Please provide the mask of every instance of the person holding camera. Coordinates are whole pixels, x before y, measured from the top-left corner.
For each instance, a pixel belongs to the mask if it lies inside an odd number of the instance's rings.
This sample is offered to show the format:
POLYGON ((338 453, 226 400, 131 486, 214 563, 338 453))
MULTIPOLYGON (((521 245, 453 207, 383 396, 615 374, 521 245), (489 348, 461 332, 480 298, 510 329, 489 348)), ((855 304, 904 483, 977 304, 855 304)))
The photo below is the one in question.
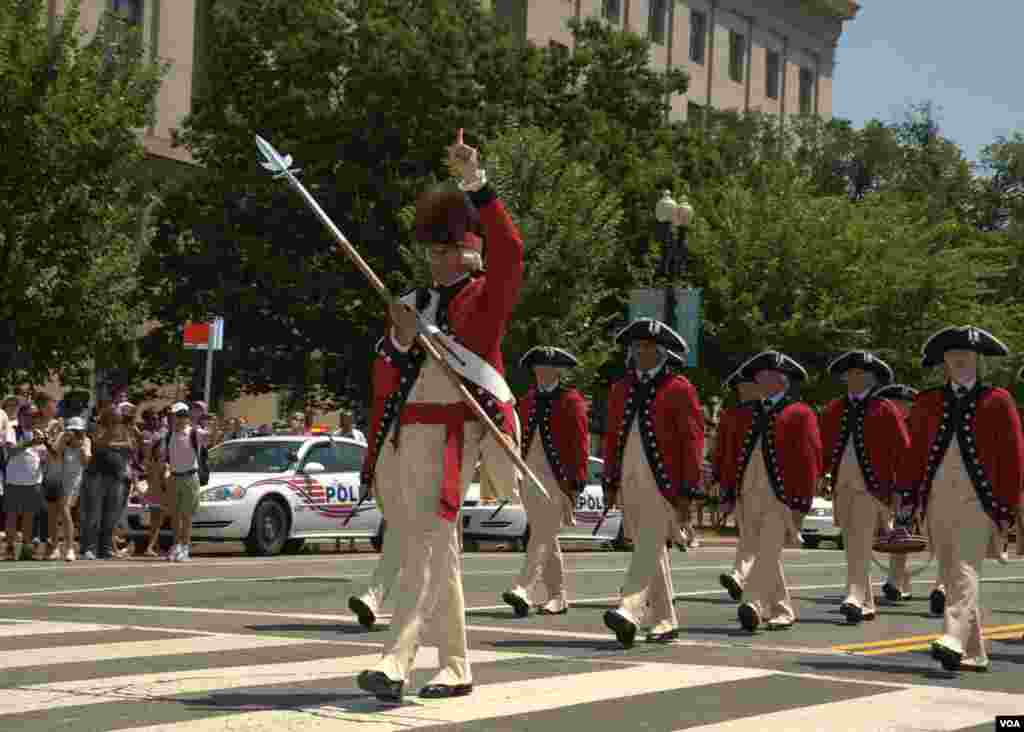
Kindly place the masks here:
MULTIPOLYGON (((77 557, 74 547, 75 527, 72 517, 72 508, 78 501, 86 468, 92 458, 92 443, 86 432, 87 426, 83 417, 73 417, 67 421, 65 431, 58 440, 55 451, 56 461, 54 465, 58 467, 60 480, 56 503, 56 515, 61 523, 61 529, 64 537, 63 558, 67 561, 75 561, 77 557)), ((56 530, 53 536, 57 536, 56 530)))
POLYGON ((114 531, 123 511, 131 479, 131 463, 137 450, 138 441, 135 426, 126 422, 123 415, 114 407, 107 407, 100 414, 96 435, 92 442, 92 457, 86 469, 83 480, 80 504, 81 559, 114 559, 114 531))
POLYGON ((45 431, 39 426, 41 412, 35 405, 27 404, 20 408, 18 414, 19 423, 16 429, 16 442, 10 453, 6 469, 5 495, 7 558, 13 560, 21 558, 24 551, 19 552, 16 540, 18 526, 22 526, 23 542, 31 542, 34 516, 43 508, 43 476, 46 464, 54 450, 45 431))

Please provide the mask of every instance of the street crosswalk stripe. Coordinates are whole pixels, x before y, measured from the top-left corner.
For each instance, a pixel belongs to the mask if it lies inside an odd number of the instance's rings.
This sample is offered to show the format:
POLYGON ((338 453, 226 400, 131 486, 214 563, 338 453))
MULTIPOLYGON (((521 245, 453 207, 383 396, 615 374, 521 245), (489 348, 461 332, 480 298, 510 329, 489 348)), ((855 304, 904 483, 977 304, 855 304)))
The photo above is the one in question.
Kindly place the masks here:
MULTIPOLYGON (((379 653, 329 659, 252 665, 211 669, 201 668, 186 671, 137 674, 7 688, 0 691, 0 717, 62 708, 134 701, 157 701, 182 695, 262 686, 323 680, 347 690, 356 688, 353 680, 338 681, 371 667, 380 659, 379 653)), ((470 662, 479 664, 547 657, 542 654, 470 650, 470 662)), ((436 647, 420 647, 415 666, 431 668, 438 667, 438 652, 436 647)))
POLYGON ((5 624, 0 624, 0 638, 50 634, 96 632, 114 630, 122 626, 67 622, 32 621, 23 623, 5 624))
POLYGON ((932 732, 949 732, 983 724, 992 724, 997 715, 1019 714, 1021 709, 1020 695, 998 692, 988 692, 942 687, 915 686, 904 690, 835 702, 801 707, 750 717, 733 719, 725 722, 686 728, 685 732, 745 732, 753 728, 763 732, 802 732, 841 731, 902 732, 912 730, 928 730, 932 732))
POLYGON ((192 653, 226 652, 231 650, 290 646, 321 643, 318 639, 270 637, 257 635, 205 636, 198 637, 150 641, 134 641, 34 649, 30 652, 11 654, 0 654, 0 670, 85 662, 94 662, 143 657, 186 655, 192 653))
MULTIPOLYGON (((478 685, 469 697, 431 702, 408 696, 402 705, 385 705, 361 694, 354 694, 352 700, 306 708, 279 709, 241 713, 227 718, 221 716, 192 721, 137 727, 122 732, 223 732, 227 729, 251 732, 298 730, 305 732, 325 732, 343 729, 347 732, 395 732, 444 724, 457 724, 489 719, 496 719, 636 696, 738 681, 772 675, 772 670, 748 668, 649 663, 627 668, 478 685)), ((259 697, 254 695, 253 704, 259 704, 259 697)))

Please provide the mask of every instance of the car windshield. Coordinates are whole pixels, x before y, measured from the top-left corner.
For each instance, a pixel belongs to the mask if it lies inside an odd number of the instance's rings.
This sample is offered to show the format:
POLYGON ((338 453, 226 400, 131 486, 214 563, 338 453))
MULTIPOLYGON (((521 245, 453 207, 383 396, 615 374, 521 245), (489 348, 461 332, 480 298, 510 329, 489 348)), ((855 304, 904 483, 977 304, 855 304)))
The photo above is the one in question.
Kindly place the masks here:
POLYGON ((212 449, 209 454, 209 465, 211 472, 278 473, 285 472, 294 468, 301 442, 294 441, 239 441, 224 443, 212 449))

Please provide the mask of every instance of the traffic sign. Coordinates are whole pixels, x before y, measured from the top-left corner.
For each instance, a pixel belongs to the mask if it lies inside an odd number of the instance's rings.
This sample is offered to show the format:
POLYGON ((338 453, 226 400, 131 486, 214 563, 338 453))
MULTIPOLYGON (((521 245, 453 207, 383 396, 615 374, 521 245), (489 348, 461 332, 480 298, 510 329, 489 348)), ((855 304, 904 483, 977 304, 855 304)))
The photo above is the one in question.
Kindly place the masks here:
POLYGON ((184 329, 184 345, 185 349, 205 350, 211 346, 214 351, 223 349, 224 318, 217 318, 211 322, 186 322, 184 329))

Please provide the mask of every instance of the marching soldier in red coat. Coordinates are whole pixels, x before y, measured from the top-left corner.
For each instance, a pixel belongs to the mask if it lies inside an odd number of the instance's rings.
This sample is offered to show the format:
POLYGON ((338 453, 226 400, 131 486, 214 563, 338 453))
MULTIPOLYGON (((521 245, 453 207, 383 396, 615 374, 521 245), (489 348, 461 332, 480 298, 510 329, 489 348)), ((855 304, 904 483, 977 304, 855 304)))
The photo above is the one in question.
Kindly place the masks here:
MULTIPOLYGON (((719 422, 716 447, 712 463, 712 480, 720 485, 720 495, 736 495, 738 462, 736 457, 741 454, 746 431, 762 410, 761 389, 752 376, 740 368, 728 376, 725 382, 726 388, 735 388, 739 403, 722 411, 719 422)), ((721 584, 729 593, 733 600, 739 602, 754 559, 753 547, 743 534, 741 516, 737 513, 735 520, 739 534, 733 570, 729 573, 722 573, 719 578, 721 584)))
POLYGON ((872 546, 876 535, 887 527, 897 466, 909 447, 909 438, 902 415, 893 403, 872 394, 875 387, 893 382, 893 370, 876 355, 866 351, 850 351, 829 364, 828 373, 847 382, 847 396, 833 400, 826 405, 820 419, 823 447, 830 455, 826 468, 834 490, 835 522, 842 528, 847 562, 847 589, 840 610, 850 624, 875 619, 876 609, 871 581, 872 546))
POLYGON ((532 606, 539 606, 539 614, 566 614, 569 604, 564 584, 563 560, 557 533, 563 524, 572 525, 575 505, 586 484, 588 469, 589 433, 586 405, 582 396, 576 389, 560 385, 562 371, 579 365, 577 359, 562 349, 551 347, 535 347, 524 355, 520 364, 533 370, 537 383, 518 404, 520 422, 524 427, 523 454, 531 470, 548 488, 548 496, 541 495, 533 484, 525 481, 521 489, 530 529, 530 535, 526 558, 516 586, 501 596, 513 608, 517 616, 525 618, 532 606), (542 581, 546 590, 544 603, 537 602, 537 587, 542 581))
MULTIPOLYGON (((913 598, 911 576, 907 568, 908 554, 891 553, 889 563, 889 571, 886 581, 882 587, 883 595, 891 602, 899 602, 909 600, 913 598)), ((909 418, 913 403, 918 393, 916 389, 903 384, 890 384, 879 388, 873 392, 873 397, 879 399, 885 399, 893 403, 900 413, 905 425, 909 424, 909 418)), ((941 615, 943 610, 939 609, 935 614, 941 615)), ((944 591, 941 599, 944 605, 944 591)), ((907 448, 909 449, 909 430, 907 448)), ((892 496, 891 501, 896 499, 892 496)))
POLYGON ((648 642, 666 642, 678 637, 678 623, 673 601, 670 559, 666 546, 676 532, 676 527, 688 525, 689 500, 699 498, 704 437, 703 415, 694 386, 684 377, 665 368, 669 350, 684 354, 688 352, 686 341, 662 322, 645 318, 634 321, 617 335, 617 342, 627 345, 635 366, 610 388, 607 429, 604 442, 604 483, 606 506, 622 505, 627 511, 634 530, 634 550, 618 609, 605 612, 604 621, 626 648, 632 645, 640 625, 648 625, 648 642))
POLYGON ((479 166, 476 150, 462 143, 461 136, 449 149, 449 167, 461 180, 458 191, 430 191, 419 198, 416 210, 416 239, 426 246, 435 287, 417 289, 397 301, 390 309, 391 328, 383 343, 384 357, 374 378, 385 398, 376 399, 365 465, 372 468, 386 440, 394 449, 388 476, 400 486, 400 511, 404 512, 404 547, 389 640, 377 665, 356 678, 361 689, 385 700, 400 700, 415 658, 428 611, 438 628, 440 671, 419 693, 424 698, 445 698, 469 694, 472 690, 456 520, 478 456, 496 466, 505 455, 468 407, 442 367, 414 343, 419 327, 431 330, 475 399, 507 436, 514 434, 514 399, 504 380, 501 344, 511 312, 519 298, 523 271, 523 247, 520 235, 479 166), (482 273, 482 241, 473 230, 480 226, 487 240, 486 273, 482 273))
POLYGON ((404 552, 403 541, 407 533, 403 526, 405 517, 400 496, 401 484, 387 472, 396 465, 394 444, 383 439, 391 430, 397 410, 388 405, 388 399, 395 401, 407 398, 399 392, 387 393, 395 377, 390 364, 383 355, 384 338, 377 342, 378 356, 373 368, 373 404, 371 411, 375 424, 373 443, 373 461, 367 460, 363 467, 361 477, 362 491, 371 492, 382 515, 387 524, 388 534, 372 577, 359 593, 350 596, 348 604, 366 630, 372 630, 381 607, 396 584, 404 552))
POLYGON ((745 434, 741 451, 730 461, 727 455, 722 473, 736 475, 736 494, 726 493, 727 510, 735 501, 739 503, 744 541, 750 542, 755 558, 743 592, 743 602, 737 610, 741 627, 753 633, 764 621, 770 630, 789 629, 797 618, 786 584, 781 558, 786 541, 797 542, 803 519, 810 509, 822 464, 822 444, 816 415, 807 404, 795 400, 787 393, 792 379, 806 379, 806 370, 786 354, 769 350, 756 355, 741 368, 755 378, 765 396, 763 411, 755 416, 752 410, 737 421, 745 434))
POLYGON ((989 662, 982 634, 982 614, 979 595, 981 567, 995 534, 1002 536, 1012 524, 1019 508, 1024 470, 1024 437, 1015 403, 1007 390, 980 382, 979 355, 1006 356, 1010 351, 989 332, 970 325, 943 329, 928 340, 923 349, 922 368, 944 365, 946 385, 919 393, 911 417, 911 451, 898 470, 901 524, 910 524, 915 511, 923 511, 946 590, 943 635, 932 644, 932 654, 946 670, 986 670, 989 662))

